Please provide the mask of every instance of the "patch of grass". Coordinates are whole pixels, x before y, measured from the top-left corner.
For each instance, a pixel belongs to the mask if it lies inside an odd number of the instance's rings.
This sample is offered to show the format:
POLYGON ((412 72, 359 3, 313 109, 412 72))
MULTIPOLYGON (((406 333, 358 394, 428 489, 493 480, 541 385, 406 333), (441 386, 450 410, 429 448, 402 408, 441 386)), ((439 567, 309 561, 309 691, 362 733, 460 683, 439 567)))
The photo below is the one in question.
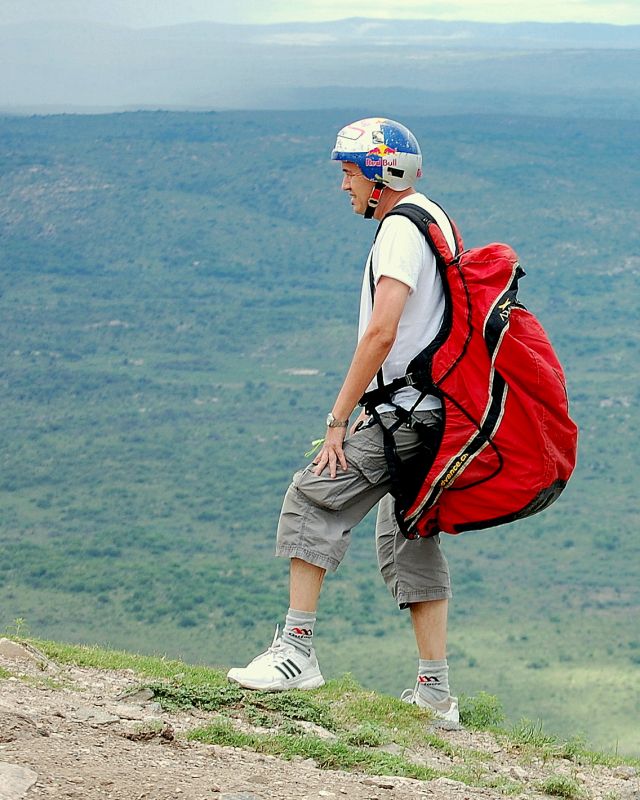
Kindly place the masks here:
POLYGON ((9 638, 17 638, 24 637, 29 635, 29 631, 25 618, 19 617, 14 619, 12 625, 7 625, 5 628, 4 635, 9 638))
POLYGON ((362 726, 367 726, 375 729, 384 741, 393 741, 400 745, 411 746, 433 742, 442 749, 449 747, 448 743, 431 733, 428 728, 432 715, 426 710, 404 703, 397 698, 363 689, 349 674, 329 682, 317 692, 317 699, 329 707, 338 729, 353 731, 362 726))
POLYGON ((148 656, 94 646, 68 644, 29 638, 28 642, 39 649, 54 661, 84 667, 111 670, 131 669, 143 676, 158 679, 184 679, 196 683, 221 686, 229 686, 225 671, 209 667, 188 665, 181 661, 160 656, 148 656))
POLYGON ((226 683, 222 685, 190 680, 181 675, 169 681, 154 682, 146 685, 154 692, 155 698, 167 709, 185 709, 193 707, 208 711, 217 711, 229 707, 242 709, 247 720, 252 724, 264 727, 276 727, 286 720, 291 721, 301 720, 310 722, 331 731, 336 730, 336 724, 326 704, 322 704, 312 692, 295 690, 279 693, 258 692, 243 689, 236 684, 226 683))
POLYGON ((585 740, 581 737, 575 737, 564 742, 559 742, 555 754, 557 757, 567 759, 581 765, 600 765, 609 767, 613 767, 621 765, 632 765, 640 768, 640 758, 627 756, 622 756, 590 750, 585 744, 585 740))
POLYGON ((278 756, 287 760, 297 756, 314 759, 320 768, 327 769, 355 771, 376 775, 384 774, 410 777, 422 780, 431 780, 439 774, 431 768, 412 764, 401 757, 382 752, 360 748, 340 741, 328 741, 305 735, 277 734, 258 735, 239 732, 229 723, 220 721, 187 734, 189 739, 202 742, 250 749, 259 752, 278 756))
POLYGON ((523 719, 503 734, 508 742, 546 761, 557 758, 569 760, 582 765, 599 765, 611 767, 619 765, 630 765, 640 768, 640 759, 636 757, 622 756, 590 750, 585 746, 584 739, 580 737, 575 737, 565 740, 545 732, 540 721, 533 722, 527 719, 523 719))
POLYGON ((21 682, 40 688, 44 687, 53 690, 68 689, 70 685, 68 681, 55 679, 50 677, 35 677, 27 675, 17 676, 21 682))
POLYGON ((555 736, 546 733, 540 720, 533 721, 526 719, 522 719, 507 732, 510 743, 522 747, 545 751, 552 746, 557 745, 557 740, 555 736))
POLYGON ((209 711, 217 711, 228 706, 236 706, 243 700, 245 692, 234 684, 221 685, 208 683, 185 681, 176 678, 169 682, 158 682, 147 684, 154 693, 154 698, 158 700, 166 710, 183 709, 194 707, 209 711))
POLYGON ((0 668, 0 679, 5 679, 11 677, 12 677, 12 673, 1 667, 0 668))
POLYGON ((380 728, 372 724, 365 723, 342 737, 342 739, 346 744, 360 747, 364 746, 369 747, 375 747, 385 744, 389 739, 380 728))
POLYGON ((523 792, 523 785, 504 776, 486 772, 479 764, 455 767, 448 773, 448 777, 474 787, 498 789, 503 794, 508 795, 519 794, 523 792))
POLYGON ((252 706, 276 712, 284 719, 309 721, 331 731, 337 730, 337 725, 327 705, 321 702, 321 697, 307 691, 293 690, 283 693, 245 692, 245 701, 252 706))
POLYGON ((574 779, 568 776, 562 775, 552 775, 537 784, 540 790, 549 795, 567 798, 567 800, 574 800, 583 797, 584 793, 578 782, 574 779))
POLYGON ((460 719, 464 727, 474 730, 494 730, 500 727, 505 718, 501 702, 496 696, 481 692, 474 696, 461 695, 460 700, 460 719))

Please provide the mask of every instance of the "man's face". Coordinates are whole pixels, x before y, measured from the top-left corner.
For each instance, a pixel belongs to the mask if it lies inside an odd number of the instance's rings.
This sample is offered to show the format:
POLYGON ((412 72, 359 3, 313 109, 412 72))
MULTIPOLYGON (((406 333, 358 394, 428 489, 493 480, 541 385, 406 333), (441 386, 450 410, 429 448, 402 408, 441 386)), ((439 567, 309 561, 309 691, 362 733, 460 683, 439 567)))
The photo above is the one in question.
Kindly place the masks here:
POLYGON ((367 204, 373 188, 372 182, 365 178, 360 169, 356 164, 349 162, 342 162, 342 168, 343 178, 341 188, 350 194, 353 211, 357 214, 364 214, 367 208, 367 204))

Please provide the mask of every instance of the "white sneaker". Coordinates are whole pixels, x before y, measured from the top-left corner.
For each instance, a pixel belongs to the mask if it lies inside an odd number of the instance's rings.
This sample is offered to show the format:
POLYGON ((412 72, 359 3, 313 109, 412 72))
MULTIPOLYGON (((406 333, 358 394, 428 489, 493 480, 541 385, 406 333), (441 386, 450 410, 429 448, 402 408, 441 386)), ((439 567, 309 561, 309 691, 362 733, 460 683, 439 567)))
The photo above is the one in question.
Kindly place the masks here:
POLYGON ((245 668, 232 668, 227 675, 228 679, 246 688, 265 691, 284 691, 290 689, 313 689, 322 686, 325 682, 318 665, 314 650, 312 648, 310 658, 306 656, 290 644, 284 643, 279 637, 279 631, 277 627, 272 644, 266 651, 255 658, 245 668))
POLYGON ((437 726, 449 730, 457 730, 461 729, 459 717, 458 698, 450 696, 448 700, 443 702, 429 702, 420 695, 418 689, 418 683, 414 689, 408 689, 403 691, 400 697, 401 701, 421 707, 430 710, 434 715, 437 721, 437 726))

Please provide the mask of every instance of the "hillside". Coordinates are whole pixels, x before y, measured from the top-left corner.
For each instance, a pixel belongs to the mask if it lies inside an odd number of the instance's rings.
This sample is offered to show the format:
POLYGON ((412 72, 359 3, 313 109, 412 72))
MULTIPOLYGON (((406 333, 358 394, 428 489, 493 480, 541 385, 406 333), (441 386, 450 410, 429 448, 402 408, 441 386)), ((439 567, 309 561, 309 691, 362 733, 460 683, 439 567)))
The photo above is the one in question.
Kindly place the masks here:
POLYGON ((194 800, 216 797, 228 800, 292 800, 346 796, 355 800, 440 798, 450 800, 518 795, 523 798, 559 796, 572 800, 603 798, 627 800, 638 796, 640 762, 588 752, 578 741, 560 742, 526 722, 511 731, 500 727, 500 713, 495 697, 469 698, 464 702, 465 729, 450 732, 436 728, 428 713, 363 689, 347 677, 314 691, 279 694, 251 693, 226 684, 221 671, 192 667, 182 663, 50 643, 33 644, 0 639, 0 797, 4 800, 61 797, 89 800, 172 799, 181 796, 194 800))
MULTIPOLYGON (((328 151, 345 114, 333 113, 131 114, 0 119, 0 321, 2 337, 0 395, 5 423, 0 455, 0 627, 67 641, 89 641, 205 663, 243 664, 266 646, 286 606, 286 564, 270 558, 282 492, 322 427, 353 348, 362 265, 374 228, 351 216, 328 151)), ((499 691, 509 719, 540 717, 553 732, 582 735, 606 751, 640 753, 638 677, 640 666, 637 512, 638 365, 639 178, 637 125, 625 121, 486 116, 408 118, 426 151, 425 190, 451 210, 469 245, 505 239, 514 245, 528 274, 521 284, 523 302, 539 315, 566 366, 573 414, 581 427, 578 471, 560 501, 540 517, 493 531, 446 540, 454 582, 449 651, 455 692, 499 691)), ((322 672, 333 678, 350 671, 365 686, 396 694, 415 680, 415 655, 408 619, 396 611, 377 574, 369 519, 358 531, 343 569, 328 581, 316 630, 322 672)))

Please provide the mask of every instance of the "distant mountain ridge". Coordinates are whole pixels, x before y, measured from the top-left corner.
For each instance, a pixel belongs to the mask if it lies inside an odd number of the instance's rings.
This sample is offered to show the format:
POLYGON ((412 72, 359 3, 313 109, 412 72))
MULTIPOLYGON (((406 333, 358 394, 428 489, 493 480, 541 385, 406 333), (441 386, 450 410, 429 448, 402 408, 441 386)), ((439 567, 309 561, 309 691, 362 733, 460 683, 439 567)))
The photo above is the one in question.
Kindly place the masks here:
MULTIPOLYGON (((517 111, 518 97, 569 97, 586 113, 604 98, 620 116, 636 116, 640 92, 635 77, 640 66, 640 27, 577 23, 491 23, 353 18, 323 23, 287 23, 268 25, 234 25, 210 22, 138 29, 82 21, 0 25, 0 109, 7 111, 63 111, 153 107, 198 109, 334 107, 345 105, 343 92, 356 90, 366 103, 374 90, 378 101, 393 109, 395 101, 394 88, 449 94, 472 91, 475 110, 503 110, 492 98, 508 92, 510 106, 517 111)), ((432 97, 436 112, 448 109, 432 97)), ((416 95, 406 101, 409 107, 420 100, 416 95)))
MULTIPOLYGON (((625 26, 596 23, 546 23, 538 22, 492 23, 468 21, 416 20, 386 20, 362 17, 355 17, 327 22, 293 22, 259 25, 222 23, 206 21, 154 27, 138 28, 79 20, 71 22, 47 21, 0 25, 0 34, 12 34, 24 37, 45 35, 50 37, 65 31, 79 33, 99 32, 134 36, 146 40, 158 38, 220 39, 260 43, 291 43, 287 37, 292 35, 316 37, 318 43, 328 44, 356 40, 362 43, 374 43, 386 46, 395 46, 399 40, 410 44, 421 43, 436 46, 478 47, 520 49, 528 47, 554 48, 565 47, 605 49, 613 48, 632 49, 640 48, 640 25, 625 26)), ((303 44, 313 44, 313 38, 308 38, 303 44)))

